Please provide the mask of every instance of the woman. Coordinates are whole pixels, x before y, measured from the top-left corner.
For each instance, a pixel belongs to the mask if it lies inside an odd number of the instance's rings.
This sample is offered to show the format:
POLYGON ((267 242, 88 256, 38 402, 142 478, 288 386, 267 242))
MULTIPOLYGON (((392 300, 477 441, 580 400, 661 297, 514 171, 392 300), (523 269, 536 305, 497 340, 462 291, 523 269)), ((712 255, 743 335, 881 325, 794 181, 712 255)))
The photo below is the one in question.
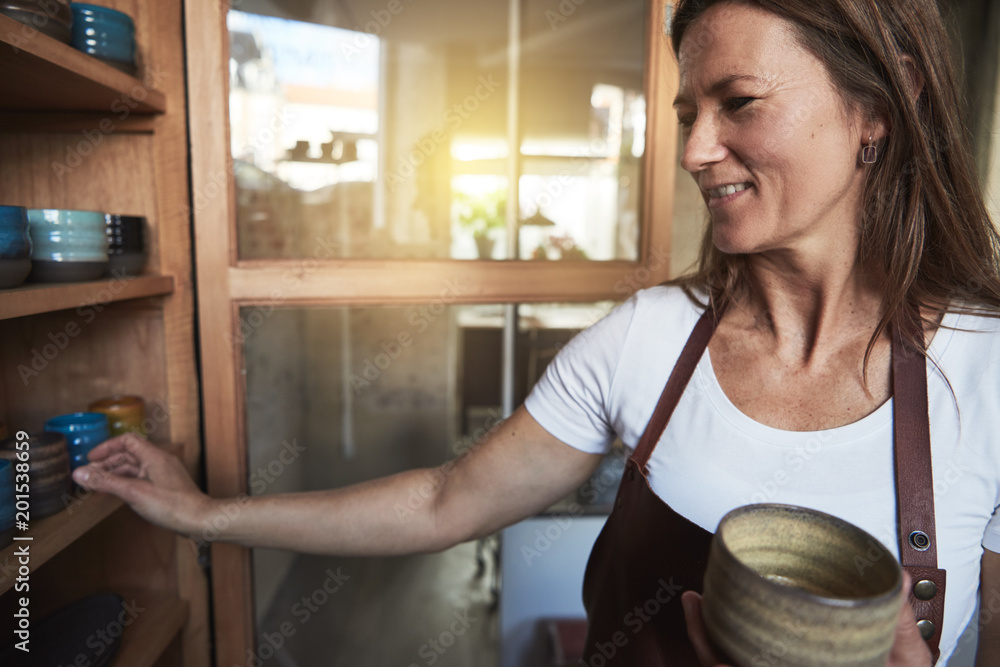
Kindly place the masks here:
MULTIPOLYGON (((960 106, 947 40, 934 0, 826 0, 680 1, 675 11, 672 37, 682 76, 675 106, 685 135, 682 164, 699 185, 711 215, 698 272, 673 284, 641 292, 566 347, 528 399, 478 450, 433 472, 440 481, 421 509, 399 515, 412 489, 425 487, 427 471, 413 471, 351 487, 318 493, 254 497, 218 538, 245 544, 349 555, 392 554, 437 550, 490 533, 547 507, 586 481, 616 436, 635 449, 616 506, 591 558, 584 592, 591 624, 584 664, 715 664, 701 625, 699 596, 672 588, 699 589, 710 532, 727 511, 749 502, 782 502, 813 507, 842 517, 869 531, 899 554, 906 548, 897 528, 894 436, 893 363, 916 357, 929 404, 916 416, 929 423, 934 477, 929 532, 937 567, 947 571, 943 623, 919 630, 912 610, 901 614, 891 665, 928 665, 935 646, 944 665, 974 611, 981 576, 984 592, 1000 587, 1000 522, 991 519, 1000 499, 1000 431, 991 427, 1000 397, 998 238, 984 207, 957 110, 960 106), (663 609, 609 644, 631 603, 654 595, 663 609), (660 396, 664 419, 649 425, 660 396), (677 578, 656 587, 665 570, 677 578)), ((149 520, 186 534, 201 535, 220 505, 199 492, 176 460, 135 438, 123 437, 98 447, 74 477, 81 485, 119 495, 149 520)), ((1000 631, 988 624, 980 630, 979 665, 1000 665, 1000 631)), ((927 504, 904 497, 903 510, 927 504)))

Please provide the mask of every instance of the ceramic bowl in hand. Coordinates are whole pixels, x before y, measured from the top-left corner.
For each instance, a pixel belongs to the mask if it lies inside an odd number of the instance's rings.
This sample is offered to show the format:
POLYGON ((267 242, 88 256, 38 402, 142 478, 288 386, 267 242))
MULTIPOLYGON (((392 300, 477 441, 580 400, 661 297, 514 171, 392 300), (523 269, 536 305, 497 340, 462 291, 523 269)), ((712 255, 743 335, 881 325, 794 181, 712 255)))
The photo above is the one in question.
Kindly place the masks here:
POLYGON ((873 537, 853 524, 821 512, 787 505, 763 504, 741 507, 724 516, 713 538, 704 585, 703 615, 710 638, 733 664, 748 667, 762 663, 777 667, 884 667, 890 651, 902 602, 902 570, 894 555, 873 537))

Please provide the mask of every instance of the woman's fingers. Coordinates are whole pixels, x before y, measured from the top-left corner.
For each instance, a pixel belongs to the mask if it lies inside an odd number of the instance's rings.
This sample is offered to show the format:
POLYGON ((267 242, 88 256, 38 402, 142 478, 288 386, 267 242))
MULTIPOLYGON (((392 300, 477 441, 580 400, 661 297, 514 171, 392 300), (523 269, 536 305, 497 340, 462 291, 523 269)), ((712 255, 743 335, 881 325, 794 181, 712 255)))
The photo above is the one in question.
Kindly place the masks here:
POLYGON ((156 447, 138 435, 127 433, 110 439, 100 444, 88 453, 88 458, 91 463, 101 462, 113 456, 120 455, 128 455, 140 460, 150 455, 154 456, 161 451, 156 447))
MULTIPOLYGON (((905 600, 899 613, 894 642, 887 667, 929 667, 932 663, 931 653, 926 643, 921 636, 916 624, 914 613, 910 605, 905 600)), ((903 582, 904 600, 907 593, 911 588, 912 581, 908 573, 904 569, 903 576, 903 582)))
POLYGON ((702 667, 723 667, 715 654, 708 637, 702 614, 702 595, 692 591, 684 591, 681 599, 684 610, 688 634, 702 667))

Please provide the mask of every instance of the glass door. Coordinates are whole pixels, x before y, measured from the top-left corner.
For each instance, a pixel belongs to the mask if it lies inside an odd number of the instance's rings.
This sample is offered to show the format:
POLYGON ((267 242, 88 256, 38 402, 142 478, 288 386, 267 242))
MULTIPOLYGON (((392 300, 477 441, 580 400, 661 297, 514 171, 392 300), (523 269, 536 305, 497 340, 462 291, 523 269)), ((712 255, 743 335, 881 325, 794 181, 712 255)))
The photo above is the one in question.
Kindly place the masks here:
MULTIPOLYGON (((440 464, 519 403, 559 346, 633 291, 668 278, 677 135, 670 102, 675 86, 674 63, 664 31, 669 4, 639 0, 544 1, 344 0, 335 3, 242 1, 231 6, 189 2, 187 16, 194 217, 206 436, 207 484, 212 495, 235 496, 339 486, 405 469, 440 464)), ((434 560, 391 566, 374 561, 331 564, 288 554, 212 543, 213 589, 218 663, 239 664, 280 655, 297 660, 321 621, 300 624, 303 598, 347 629, 363 598, 385 594, 357 582, 404 576, 407 566, 427 574, 471 566, 473 579, 491 545, 472 545, 434 560), (345 575, 339 599, 326 584, 339 572, 345 575)), ((415 602, 397 605, 413 629, 412 662, 422 664, 422 643, 443 621, 415 602)), ((364 635, 346 630, 326 664, 379 662, 348 639, 364 635)), ((490 601, 471 594, 442 602, 457 614, 490 601)))

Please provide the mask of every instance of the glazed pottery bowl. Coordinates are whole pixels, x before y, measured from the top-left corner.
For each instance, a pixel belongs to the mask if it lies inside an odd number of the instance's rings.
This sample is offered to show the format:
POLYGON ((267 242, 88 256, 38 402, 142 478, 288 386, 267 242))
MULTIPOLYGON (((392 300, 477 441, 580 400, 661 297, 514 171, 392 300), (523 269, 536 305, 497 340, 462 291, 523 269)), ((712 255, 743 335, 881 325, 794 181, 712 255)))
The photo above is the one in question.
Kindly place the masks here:
POLYGON ((62 433, 65 437, 69 454, 69 461, 71 470, 88 463, 87 455, 95 447, 109 438, 108 420, 105 414, 91 412, 79 412, 54 417, 46 421, 44 427, 45 431, 62 433))
POLYGON ((105 7, 83 3, 70 3, 73 15, 71 44, 74 48, 130 73, 135 71, 135 55, 134 22, 127 14, 105 7))
POLYGON ((109 422, 109 430, 111 437, 131 432, 143 435, 142 424, 145 418, 145 404, 143 398, 136 396, 115 395, 93 402, 88 407, 88 411, 106 414, 109 422))
POLYGON ((43 518, 64 508, 63 496, 72 490, 68 449, 64 435, 56 432, 34 432, 26 434, 27 438, 17 438, 11 437, 0 441, 0 458, 12 462, 27 462, 29 479, 29 501, 32 518, 43 518))
POLYGON ((42 282, 75 282, 98 279, 108 270, 107 237, 103 212, 54 209, 29 209, 27 213, 32 246, 32 280, 42 282))
POLYGON ((902 570, 894 555, 872 536, 852 524, 821 512, 787 505, 763 504, 741 507, 724 516, 714 536, 705 578, 703 612, 709 636, 734 665, 748 666, 759 664, 804 667, 884 667, 891 647, 902 599, 902 570))
POLYGON ((72 14, 68 0, 0 0, 0 13, 28 26, 61 42, 68 44, 71 40, 71 34, 72 14))
POLYGON ((106 230, 108 241, 108 251, 110 263, 109 271, 116 277, 128 277, 140 274, 146 262, 147 254, 145 238, 146 221, 145 217, 111 214, 107 214, 106 219, 106 230))
POLYGON ((26 278, 31 269, 31 253, 32 247, 30 238, 26 211, 23 207, 11 206, 0 206, 0 288, 7 288, 14 287, 22 283, 26 278))

